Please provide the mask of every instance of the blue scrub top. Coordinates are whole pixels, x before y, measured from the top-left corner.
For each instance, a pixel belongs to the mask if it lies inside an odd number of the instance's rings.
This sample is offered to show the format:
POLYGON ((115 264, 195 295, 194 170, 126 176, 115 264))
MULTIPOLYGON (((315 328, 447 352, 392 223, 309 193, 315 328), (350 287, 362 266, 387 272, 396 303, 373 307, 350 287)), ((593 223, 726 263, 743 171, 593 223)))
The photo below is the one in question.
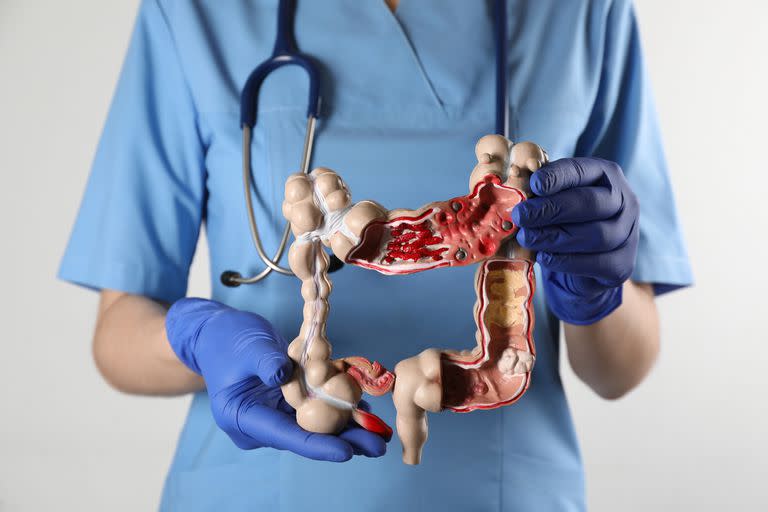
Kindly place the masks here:
MULTIPOLYGON (((252 68, 271 54, 275 33, 277 0, 227 2, 144 0, 77 220, 60 271, 61 278, 95 289, 112 288, 171 302, 185 296, 189 266, 203 224, 209 241, 213 299, 265 315, 288 340, 298 332, 302 307, 298 279, 275 274, 256 285, 230 289, 219 284, 219 273, 230 268, 251 274, 263 268, 251 246, 242 195, 240 159, 239 92, 252 68)), ((169 511, 310 510, 584 510, 583 466, 559 374, 558 325, 540 288, 535 296, 537 361, 530 390, 516 405, 492 411, 432 414, 422 465, 403 466, 396 437, 382 459, 357 458, 342 464, 316 462, 271 449, 240 451, 214 423, 205 393, 195 395, 165 487, 160 509, 169 511)), ((490 2, 455 0, 402 0, 394 16, 381 0, 298 1, 295 26, 298 46, 321 63, 324 117, 319 124, 313 165, 334 168, 347 180, 356 200, 371 198, 389 207, 412 207, 466 193, 477 138, 494 130, 494 59, 490 2)), ((691 275, 677 217, 631 4, 626 0, 569 1, 509 1, 509 83, 511 135, 514 140, 532 140, 546 148, 551 158, 595 155, 620 163, 641 202, 640 243, 634 280, 655 283, 660 293, 690 283, 691 275)), ((473 268, 442 269, 409 276, 387 276, 348 266, 335 274, 328 331, 336 356, 363 355, 389 366, 428 347, 474 347, 473 268)), ((298 169, 304 131, 307 93, 305 75, 297 69, 282 69, 270 76, 262 89, 253 146, 256 212, 267 247, 276 247, 283 224, 280 208, 285 178, 298 169)), ((390 397, 370 400, 375 411, 393 426, 396 415, 390 397)))

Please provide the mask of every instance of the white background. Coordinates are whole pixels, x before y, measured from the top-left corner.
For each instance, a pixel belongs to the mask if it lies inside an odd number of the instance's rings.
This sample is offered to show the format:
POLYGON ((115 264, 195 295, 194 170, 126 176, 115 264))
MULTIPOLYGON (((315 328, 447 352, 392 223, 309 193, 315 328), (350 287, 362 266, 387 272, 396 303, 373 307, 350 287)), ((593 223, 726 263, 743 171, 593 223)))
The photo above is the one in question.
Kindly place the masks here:
MULTIPOLYGON (((695 288, 660 299, 664 347, 657 367, 641 388, 616 403, 597 399, 562 366, 584 452, 590 506, 595 511, 697 510, 768 511, 768 402, 765 370, 768 364, 766 251, 768 170, 765 163, 768 146, 768 1, 640 0, 637 6, 678 202, 697 280, 695 288)), ((134 511, 155 509, 188 400, 133 397, 117 394, 100 379, 91 361, 90 339, 97 296, 53 279, 73 221, 129 36, 137 1, 0 0, 0 245, 0 511, 134 511)), ((207 294, 206 255, 203 249, 194 264, 191 293, 207 294)))

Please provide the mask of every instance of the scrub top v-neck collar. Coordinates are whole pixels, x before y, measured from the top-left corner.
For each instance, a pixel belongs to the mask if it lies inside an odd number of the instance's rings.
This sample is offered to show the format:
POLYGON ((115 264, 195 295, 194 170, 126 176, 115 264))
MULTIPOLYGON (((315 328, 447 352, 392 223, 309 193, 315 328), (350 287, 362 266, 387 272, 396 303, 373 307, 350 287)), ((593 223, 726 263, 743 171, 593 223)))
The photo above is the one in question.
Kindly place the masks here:
POLYGON ((391 11, 385 3, 381 2, 383 8, 385 20, 388 20, 400 37, 395 37, 409 49, 414 63, 422 78, 427 89, 438 107, 443 108, 443 103, 438 94, 423 64, 418 51, 413 42, 409 34, 413 30, 418 30, 418 27, 408 26, 408 14, 403 12, 403 0, 401 1, 395 10, 391 11))
POLYGON ((411 49, 432 94, 445 111, 452 114, 464 113, 479 107, 493 117, 493 104, 484 102, 493 98, 495 73, 492 15, 485 2, 480 8, 467 11, 458 4, 436 0, 426 0, 418 3, 402 0, 392 17, 396 19, 405 40, 411 49))

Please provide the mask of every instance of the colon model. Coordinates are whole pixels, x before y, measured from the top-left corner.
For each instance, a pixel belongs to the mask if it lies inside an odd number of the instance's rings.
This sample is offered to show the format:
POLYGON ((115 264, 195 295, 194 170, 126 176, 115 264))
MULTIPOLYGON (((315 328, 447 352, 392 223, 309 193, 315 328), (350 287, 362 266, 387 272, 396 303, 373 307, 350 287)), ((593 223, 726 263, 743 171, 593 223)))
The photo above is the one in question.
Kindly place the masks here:
POLYGON ((363 391, 377 396, 391 391, 397 412, 397 432, 403 446, 403 461, 409 464, 419 464, 428 431, 425 411, 438 412, 446 409, 458 412, 497 408, 517 401, 527 390, 535 357, 532 298, 534 291, 533 254, 515 244, 511 209, 530 195, 529 176, 547 161, 547 155, 538 145, 528 142, 513 144, 502 136, 492 135, 481 138, 475 149, 478 162, 470 175, 468 195, 430 204, 416 210, 389 210, 371 201, 352 202, 347 186, 335 172, 321 167, 308 174, 293 174, 286 182, 283 212, 296 238, 289 251, 289 266, 302 282, 301 292, 304 302, 302 329, 289 346, 289 355, 297 365, 292 380, 282 388, 286 400, 297 410, 297 422, 308 431, 337 434, 351 420, 388 438, 393 431, 375 415, 357 407, 363 391), (332 285, 328 277, 329 259, 322 245, 329 246, 336 256, 345 262, 392 275, 419 272, 435 268, 479 264, 475 279, 476 301, 473 315, 477 326, 475 347, 464 351, 429 349, 396 365, 393 373, 360 356, 333 360, 325 328, 332 285))

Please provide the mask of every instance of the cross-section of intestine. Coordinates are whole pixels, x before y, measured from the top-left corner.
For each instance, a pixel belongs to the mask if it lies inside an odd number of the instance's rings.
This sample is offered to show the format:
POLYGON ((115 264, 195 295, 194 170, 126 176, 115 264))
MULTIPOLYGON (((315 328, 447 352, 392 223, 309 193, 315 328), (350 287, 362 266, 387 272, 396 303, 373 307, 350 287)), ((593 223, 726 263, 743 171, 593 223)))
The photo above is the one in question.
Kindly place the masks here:
POLYGON ((479 409, 488 409, 510 404, 520 397, 528 387, 535 354, 535 349, 532 339, 534 317, 532 307, 534 286, 533 267, 530 261, 518 259, 495 259, 484 262, 478 270, 476 278, 477 301, 475 308, 477 331, 476 338, 478 342, 474 350, 467 352, 443 350, 443 407, 458 412, 468 412, 479 409))
POLYGON ((482 137, 475 148, 478 163, 469 177, 470 194, 429 204, 416 210, 388 210, 373 201, 352 202, 348 188, 335 172, 321 167, 308 174, 291 175, 286 184, 283 212, 296 238, 289 251, 289 266, 302 282, 301 292, 305 303, 301 329, 287 351, 296 364, 292 380, 282 388, 287 401, 297 410, 298 425, 312 432, 337 433, 351 420, 386 437, 392 432, 378 417, 357 407, 363 391, 377 396, 392 391, 397 413, 397 430, 403 446, 403 461, 417 465, 428 433, 425 411, 437 412, 446 409, 458 412, 495 408, 515 402, 527 390, 535 358, 532 299, 534 291, 533 255, 514 244, 513 236, 517 230, 510 215, 513 207, 530 196, 529 175, 547 162, 546 152, 532 142, 513 144, 500 135, 482 137), (322 245, 328 246, 342 261, 388 274, 405 274, 444 267, 480 264, 475 280, 477 299, 473 313, 477 328, 475 347, 467 351, 430 349, 397 364, 393 375, 376 362, 355 356, 331 360, 331 346, 325 334, 329 295, 332 287, 328 274, 329 259, 322 245))

